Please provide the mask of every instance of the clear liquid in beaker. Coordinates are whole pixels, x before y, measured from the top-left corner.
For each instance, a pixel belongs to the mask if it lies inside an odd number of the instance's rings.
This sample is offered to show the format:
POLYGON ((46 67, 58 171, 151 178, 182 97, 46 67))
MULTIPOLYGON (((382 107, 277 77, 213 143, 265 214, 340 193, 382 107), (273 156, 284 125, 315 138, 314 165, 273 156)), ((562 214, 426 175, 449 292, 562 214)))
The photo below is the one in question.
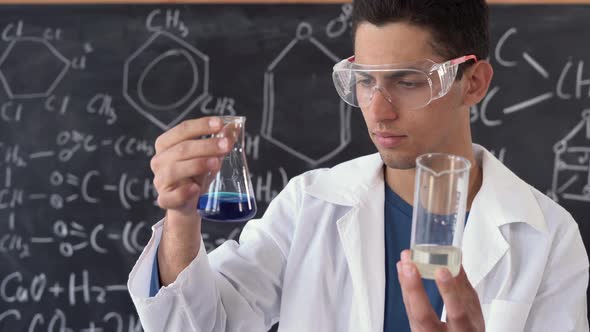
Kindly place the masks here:
POLYGON ((412 230, 410 243, 412 260, 416 265, 422 277, 428 279, 434 279, 435 270, 440 267, 446 267, 454 277, 459 273, 461 261, 461 246, 465 221, 469 177, 471 165, 470 161, 463 157, 442 153, 428 153, 418 157, 416 161, 416 172, 412 221, 412 230))
POLYGON ((417 245, 411 248, 411 259, 417 267, 422 278, 429 279, 435 279, 435 272, 437 268, 446 267, 455 278, 460 271, 461 261, 461 249, 453 246, 439 245, 417 245))

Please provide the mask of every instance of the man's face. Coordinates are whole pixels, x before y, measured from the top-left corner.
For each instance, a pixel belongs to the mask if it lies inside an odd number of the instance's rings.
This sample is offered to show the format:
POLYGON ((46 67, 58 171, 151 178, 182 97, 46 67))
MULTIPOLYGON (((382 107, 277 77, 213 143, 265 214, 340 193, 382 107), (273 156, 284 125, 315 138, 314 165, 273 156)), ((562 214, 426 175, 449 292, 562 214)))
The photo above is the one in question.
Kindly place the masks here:
MULTIPOLYGON (((371 138, 386 165, 391 168, 402 169, 415 168, 415 158, 423 153, 434 152, 451 152, 456 144, 465 138, 465 117, 460 114, 466 108, 461 106, 461 85, 456 81, 447 95, 430 103, 425 107, 417 109, 398 109, 395 102, 389 103, 380 92, 376 92, 370 105, 361 109, 371 138)), ((428 30, 405 23, 390 23, 380 27, 364 22, 358 26, 355 37, 355 62, 362 64, 386 64, 409 63, 427 59, 440 63, 448 60, 437 54, 431 46, 431 35, 428 30)))

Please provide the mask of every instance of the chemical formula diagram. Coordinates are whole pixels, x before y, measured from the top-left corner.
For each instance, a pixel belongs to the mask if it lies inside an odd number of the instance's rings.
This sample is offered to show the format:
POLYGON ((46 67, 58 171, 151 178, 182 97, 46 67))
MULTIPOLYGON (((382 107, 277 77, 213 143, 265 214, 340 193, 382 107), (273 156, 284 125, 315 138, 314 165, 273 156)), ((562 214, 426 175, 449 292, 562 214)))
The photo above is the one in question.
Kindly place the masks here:
MULTIPOLYGON (((261 128, 262 137, 288 153, 304 161, 312 167, 316 166, 332 158, 345 148, 351 142, 351 132, 350 125, 351 107, 344 102, 336 95, 329 96, 321 95, 315 96, 306 94, 302 97, 300 89, 306 87, 305 91, 317 90, 319 86, 328 88, 332 85, 330 72, 333 65, 339 61, 339 57, 334 54, 312 35, 312 26, 308 23, 302 21, 297 28, 295 37, 279 54, 268 67, 264 77, 263 118, 261 128), (305 62, 293 53, 309 47, 318 55, 318 62, 322 62, 324 70, 321 74, 314 72, 306 73, 307 77, 301 79, 280 75, 282 65, 289 69, 290 64, 283 64, 287 61, 300 64, 301 72, 305 73, 305 62), (313 105, 320 105, 326 109, 336 111, 329 117, 331 120, 318 129, 301 128, 305 133, 305 137, 289 135, 284 135, 279 128, 293 125, 292 120, 297 114, 306 113, 306 117, 311 122, 316 122, 313 118, 322 112, 313 105), (308 150, 313 147, 320 141, 326 143, 327 133, 332 134, 331 145, 322 144, 323 150, 317 151, 312 155, 308 150), (293 89, 288 86, 293 81, 297 81, 299 89, 293 89), (319 61, 323 59, 328 61, 319 61)), ((317 122, 322 121, 319 117, 317 122)))
POLYGON ((188 32, 178 10, 168 10, 164 12, 158 9, 151 12, 147 17, 146 26, 149 31, 153 31, 151 37, 132 54, 125 62, 123 78, 123 94, 125 98, 134 109, 154 124, 164 130, 169 129, 184 119, 186 115, 208 95, 209 75, 209 57, 201 51, 173 33, 153 24, 159 16, 166 16, 166 27, 179 29, 181 36, 187 36, 188 32))
POLYGON ((590 108, 582 112, 581 120, 567 135, 554 145, 553 149, 555 153, 554 169, 551 189, 548 194, 554 200, 559 201, 562 199, 586 202, 590 202, 590 108))

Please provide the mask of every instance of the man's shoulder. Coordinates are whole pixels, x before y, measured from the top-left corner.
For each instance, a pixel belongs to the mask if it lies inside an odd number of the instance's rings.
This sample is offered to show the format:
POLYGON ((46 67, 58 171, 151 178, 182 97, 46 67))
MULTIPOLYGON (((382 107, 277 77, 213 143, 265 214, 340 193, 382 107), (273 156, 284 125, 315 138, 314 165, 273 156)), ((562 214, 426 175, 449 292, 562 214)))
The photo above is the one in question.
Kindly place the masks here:
POLYGON ((531 185, 527 183, 529 189, 537 201, 547 224, 549 230, 553 230, 559 227, 578 227, 576 222, 570 212, 568 211, 562 206, 557 202, 531 185))
POLYGON ((533 197, 536 203, 536 207, 542 217, 548 231, 551 235, 555 236, 556 233, 563 229, 568 229, 572 227, 578 227, 576 222, 570 212, 568 211, 562 206, 547 195, 535 187, 513 173, 515 180, 520 182, 522 190, 526 190, 529 195, 533 197))

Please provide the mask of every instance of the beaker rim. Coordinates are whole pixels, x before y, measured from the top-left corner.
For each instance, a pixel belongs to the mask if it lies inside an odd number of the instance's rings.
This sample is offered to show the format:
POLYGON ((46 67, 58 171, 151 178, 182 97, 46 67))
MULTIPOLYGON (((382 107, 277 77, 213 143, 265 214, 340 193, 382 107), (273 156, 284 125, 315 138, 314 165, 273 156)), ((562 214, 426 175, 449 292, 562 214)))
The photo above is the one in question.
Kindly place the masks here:
POLYGON ((239 123, 237 124, 244 123, 246 119, 246 117, 244 116, 226 115, 222 115, 224 116, 220 116, 224 124, 235 123, 239 123))
POLYGON ((452 154, 444 153, 427 153, 421 155, 417 157, 416 162, 416 167, 419 167, 431 173, 436 176, 440 176, 445 174, 458 173, 464 172, 470 170, 471 166, 471 162, 467 158, 460 156, 452 154), (438 172, 434 170, 429 166, 425 164, 425 160, 432 160, 433 158, 450 160, 459 162, 459 167, 454 168, 450 170, 446 170, 438 172))

